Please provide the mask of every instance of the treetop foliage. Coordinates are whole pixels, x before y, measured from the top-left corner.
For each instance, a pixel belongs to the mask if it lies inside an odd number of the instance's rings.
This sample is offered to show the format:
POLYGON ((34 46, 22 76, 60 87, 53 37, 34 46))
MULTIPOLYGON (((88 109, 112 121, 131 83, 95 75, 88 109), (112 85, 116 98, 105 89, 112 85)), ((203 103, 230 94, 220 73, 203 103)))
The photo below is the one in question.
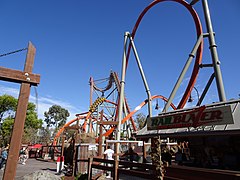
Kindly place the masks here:
POLYGON ((137 115, 136 113, 135 120, 135 121, 139 130, 143 128, 145 124, 146 120, 146 116, 142 113, 138 113, 137 115))
MULTIPOLYGON (((8 95, 4 95, 0 96, 0 124, 1 122, 0 131, 0 146, 9 143, 14 123, 15 116, 17 107, 18 99, 17 99, 12 96, 8 95)), ((25 122, 24 127, 24 132, 23 136, 22 141, 26 143, 33 141, 36 136, 38 129, 42 127, 43 121, 37 117, 36 106, 34 103, 29 102, 28 105, 25 122)))
POLYGON ((52 126, 52 125, 56 127, 57 128, 58 128, 64 125, 65 124, 66 124, 67 117, 71 116, 70 115, 68 111, 68 110, 65 109, 58 105, 54 105, 52 106, 51 106, 47 112, 44 112, 45 119, 44 120, 46 123, 48 127, 52 126))
POLYGON ((0 97, 0 122, 2 122, 5 114, 10 113, 12 111, 16 111, 17 103, 17 99, 12 96, 5 94, 1 96, 0 97))

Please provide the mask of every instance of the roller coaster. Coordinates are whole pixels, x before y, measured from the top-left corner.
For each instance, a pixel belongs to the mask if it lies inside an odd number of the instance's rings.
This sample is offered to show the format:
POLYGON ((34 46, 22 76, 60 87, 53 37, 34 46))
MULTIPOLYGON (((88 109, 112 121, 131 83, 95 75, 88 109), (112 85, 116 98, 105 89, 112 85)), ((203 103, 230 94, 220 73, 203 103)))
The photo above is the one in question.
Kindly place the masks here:
POLYGON ((200 68, 201 67, 209 66, 202 64, 203 44, 203 38, 207 37, 209 40, 210 48, 212 56, 212 63, 210 66, 214 68, 214 72, 207 83, 205 88, 197 104, 199 106, 202 102, 214 78, 216 79, 217 88, 220 101, 226 101, 220 68, 214 37, 214 35, 208 10, 208 6, 204 0, 203 2, 203 6, 205 14, 206 23, 208 32, 203 34, 202 26, 198 15, 193 6, 197 1, 193 1, 189 3, 183 0, 155 0, 146 7, 139 16, 131 33, 125 33, 124 40, 124 49, 123 56, 122 75, 120 80, 116 72, 110 72, 110 76, 106 79, 94 80, 92 76, 89 81, 90 89, 90 102, 89 111, 81 113, 76 115, 76 118, 70 121, 61 128, 57 133, 52 144, 56 145, 57 140, 67 127, 76 122, 81 122, 80 127, 80 133, 94 133, 97 142, 98 140, 98 125, 101 120, 104 129, 103 136, 107 137, 115 135, 117 135, 118 130, 120 124, 122 126, 121 131, 125 137, 130 138, 133 133, 137 131, 133 116, 136 112, 140 110, 143 106, 148 105, 149 116, 151 117, 151 103, 153 99, 161 99, 166 103, 162 113, 166 113, 170 107, 174 110, 183 109, 187 101, 188 100, 196 82, 200 68), (151 95, 141 64, 140 59, 137 53, 135 44, 133 42, 139 26, 147 12, 153 7, 163 2, 167 2, 168 1, 174 2, 183 6, 191 15, 195 25, 196 31, 196 38, 197 40, 191 52, 190 52, 185 65, 169 97, 168 98, 161 95, 151 95), (130 58, 130 54, 133 50, 137 63, 148 97, 133 110, 130 110, 127 100, 124 93, 124 86, 125 76, 130 58), (176 106, 172 103, 176 93, 180 85, 194 58, 195 60, 190 79, 181 99, 178 105, 176 106), (103 82, 108 84, 104 88, 100 87, 103 82))
MULTIPOLYGON (((112 136, 117 124, 117 117, 118 109, 117 111, 118 103, 118 99, 120 88, 119 79, 116 72, 111 72, 109 78, 101 79, 96 81, 91 77, 89 82, 90 86, 90 104, 89 111, 81 113, 76 115, 76 118, 70 121, 63 126, 58 132, 55 137, 54 141, 54 145, 56 145, 57 139, 64 131, 66 129, 74 123, 80 121, 83 123, 80 125, 81 133, 94 133, 94 136, 98 134, 97 126, 101 116, 100 112, 104 112, 102 120, 105 122, 103 126, 104 131, 103 134, 104 137, 112 136), (103 84, 103 83, 107 82, 107 87, 103 88, 98 87, 99 84, 103 84), (92 104, 92 99, 95 94, 96 99, 92 104)), ((127 101, 125 97, 124 102, 125 100, 124 104, 123 113, 127 115, 122 119, 121 123, 123 126, 123 135, 129 139, 137 130, 133 117, 134 114, 144 106, 147 104, 147 101, 144 101, 131 112, 127 101)), ((167 98, 163 96, 159 95, 154 95, 156 96, 152 96, 152 99, 161 99, 167 103, 167 98)), ((172 103, 171 105, 172 109, 177 109, 172 103)), ((98 138, 95 140, 98 141, 98 138)))

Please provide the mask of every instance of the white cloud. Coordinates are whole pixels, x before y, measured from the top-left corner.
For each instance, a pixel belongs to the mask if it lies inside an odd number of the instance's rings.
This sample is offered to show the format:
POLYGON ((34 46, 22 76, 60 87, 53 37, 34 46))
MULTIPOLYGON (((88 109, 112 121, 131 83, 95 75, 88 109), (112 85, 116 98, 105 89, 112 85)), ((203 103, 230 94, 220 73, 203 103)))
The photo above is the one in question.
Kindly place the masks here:
POLYGON ((51 98, 43 97, 39 97, 38 100, 38 110, 39 118, 45 119, 43 115, 46 110, 47 112, 49 108, 53 105, 59 105, 64 108, 68 110, 70 114, 70 117, 68 119, 70 120, 75 118, 75 114, 79 113, 79 111, 76 107, 72 106, 69 102, 66 102, 64 101, 51 98))
MULTIPOLYGON (((37 100, 36 98, 36 94, 34 95, 31 94, 29 98, 29 101, 34 103, 37 104, 37 109, 39 118, 44 120, 44 112, 48 111, 49 108, 53 105, 59 105, 64 108, 68 110, 70 114, 70 116, 68 119, 68 121, 75 118, 75 114, 79 113, 79 109, 70 104, 70 103, 63 100, 55 99, 51 97, 46 97, 38 96, 37 100)), ((0 85, 0 90, 1 88, 0 95, 7 94, 12 96, 16 98, 18 98, 19 92, 20 89, 11 87, 7 87, 2 85, 0 85)))
POLYGON ((19 90, 15 88, 8 87, 0 85, 0 90, 1 88, 0 95, 6 94, 10 95, 14 97, 18 97, 19 93, 19 90))

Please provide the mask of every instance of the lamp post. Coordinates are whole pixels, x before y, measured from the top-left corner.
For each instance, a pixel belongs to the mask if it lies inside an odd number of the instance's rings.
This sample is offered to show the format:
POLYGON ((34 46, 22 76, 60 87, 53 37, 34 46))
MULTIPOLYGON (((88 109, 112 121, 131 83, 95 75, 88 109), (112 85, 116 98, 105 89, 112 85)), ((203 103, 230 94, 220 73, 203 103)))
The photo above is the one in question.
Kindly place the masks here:
MULTIPOLYGON (((197 105, 199 103, 200 99, 199 93, 196 87, 194 87, 192 88, 196 91, 198 100, 197 105)), ((194 100, 191 95, 190 93, 190 98, 189 96, 188 102, 190 102, 190 103, 194 101, 194 100)))
POLYGON ((159 109, 158 100, 156 102, 155 110, 158 110, 159 109))

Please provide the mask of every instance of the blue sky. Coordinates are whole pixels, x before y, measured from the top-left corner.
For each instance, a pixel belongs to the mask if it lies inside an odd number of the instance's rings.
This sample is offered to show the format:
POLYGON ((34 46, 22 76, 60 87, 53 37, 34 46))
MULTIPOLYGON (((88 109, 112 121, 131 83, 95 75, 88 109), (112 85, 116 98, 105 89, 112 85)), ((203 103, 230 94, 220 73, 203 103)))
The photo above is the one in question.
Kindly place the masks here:
MULTIPOLYGON (((46 1, 47 0, 35 1, 26 0, 20 1, 10 1, 2 0, 0 4, 0 40, 0 54, 2 54, 26 47, 29 40, 33 43, 37 50, 33 72, 41 75, 41 82, 37 88, 38 98, 38 109, 39 117, 43 118, 43 112, 48 110, 51 105, 57 104, 69 110, 71 114, 70 120, 75 114, 87 111, 89 107, 89 78, 99 79, 108 77, 111 70, 121 74, 121 70, 123 47, 123 38, 124 32, 131 31, 139 15, 148 4, 153 1, 147 0, 96 1, 73 0, 69 1, 58 0, 46 1)), ((183 6, 172 2, 165 2, 157 5, 148 12, 141 23, 135 38, 135 42, 152 95, 159 94, 168 97, 196 41, 196 33, 192 18, 183 6)), ((240 20, 240 0, 209 0, 209 5, 216 41, 227 99, 239 99, 240 89, 240 79, 238 74, 240 65, 239 53, 240 49, 240 20)), ((131 56, 126 76, 126 95, 131 108, 135 108, 139 104, 147 97, 140 76, 135 59, 131 56)), ((26 51, 0 58, 0 66, 15 69, 23 70, 26 51)), ((209 68, 200 70, 199 76, 195 86, 201 94, 213 70, 209 68)), ((0 81, 0 95, 7 93, 17 97, 19 85, 0 81)), ((203 103, 209 103, 218 101, 215 80, 203 103)), ((208 40, 204 39, 203 63, 211 63, 208 40)), ((178 103, 190 76, 191 69, 187 74, 173 103, 178 103)), ((201 20, 204 32, 206 31, 201 2, 194 6, 201 20)), ((35 90, 32 87, 30 100, 36 103, 35 90)), ((197 100, 196 93, 192 92, 193 97, 197 100)))

